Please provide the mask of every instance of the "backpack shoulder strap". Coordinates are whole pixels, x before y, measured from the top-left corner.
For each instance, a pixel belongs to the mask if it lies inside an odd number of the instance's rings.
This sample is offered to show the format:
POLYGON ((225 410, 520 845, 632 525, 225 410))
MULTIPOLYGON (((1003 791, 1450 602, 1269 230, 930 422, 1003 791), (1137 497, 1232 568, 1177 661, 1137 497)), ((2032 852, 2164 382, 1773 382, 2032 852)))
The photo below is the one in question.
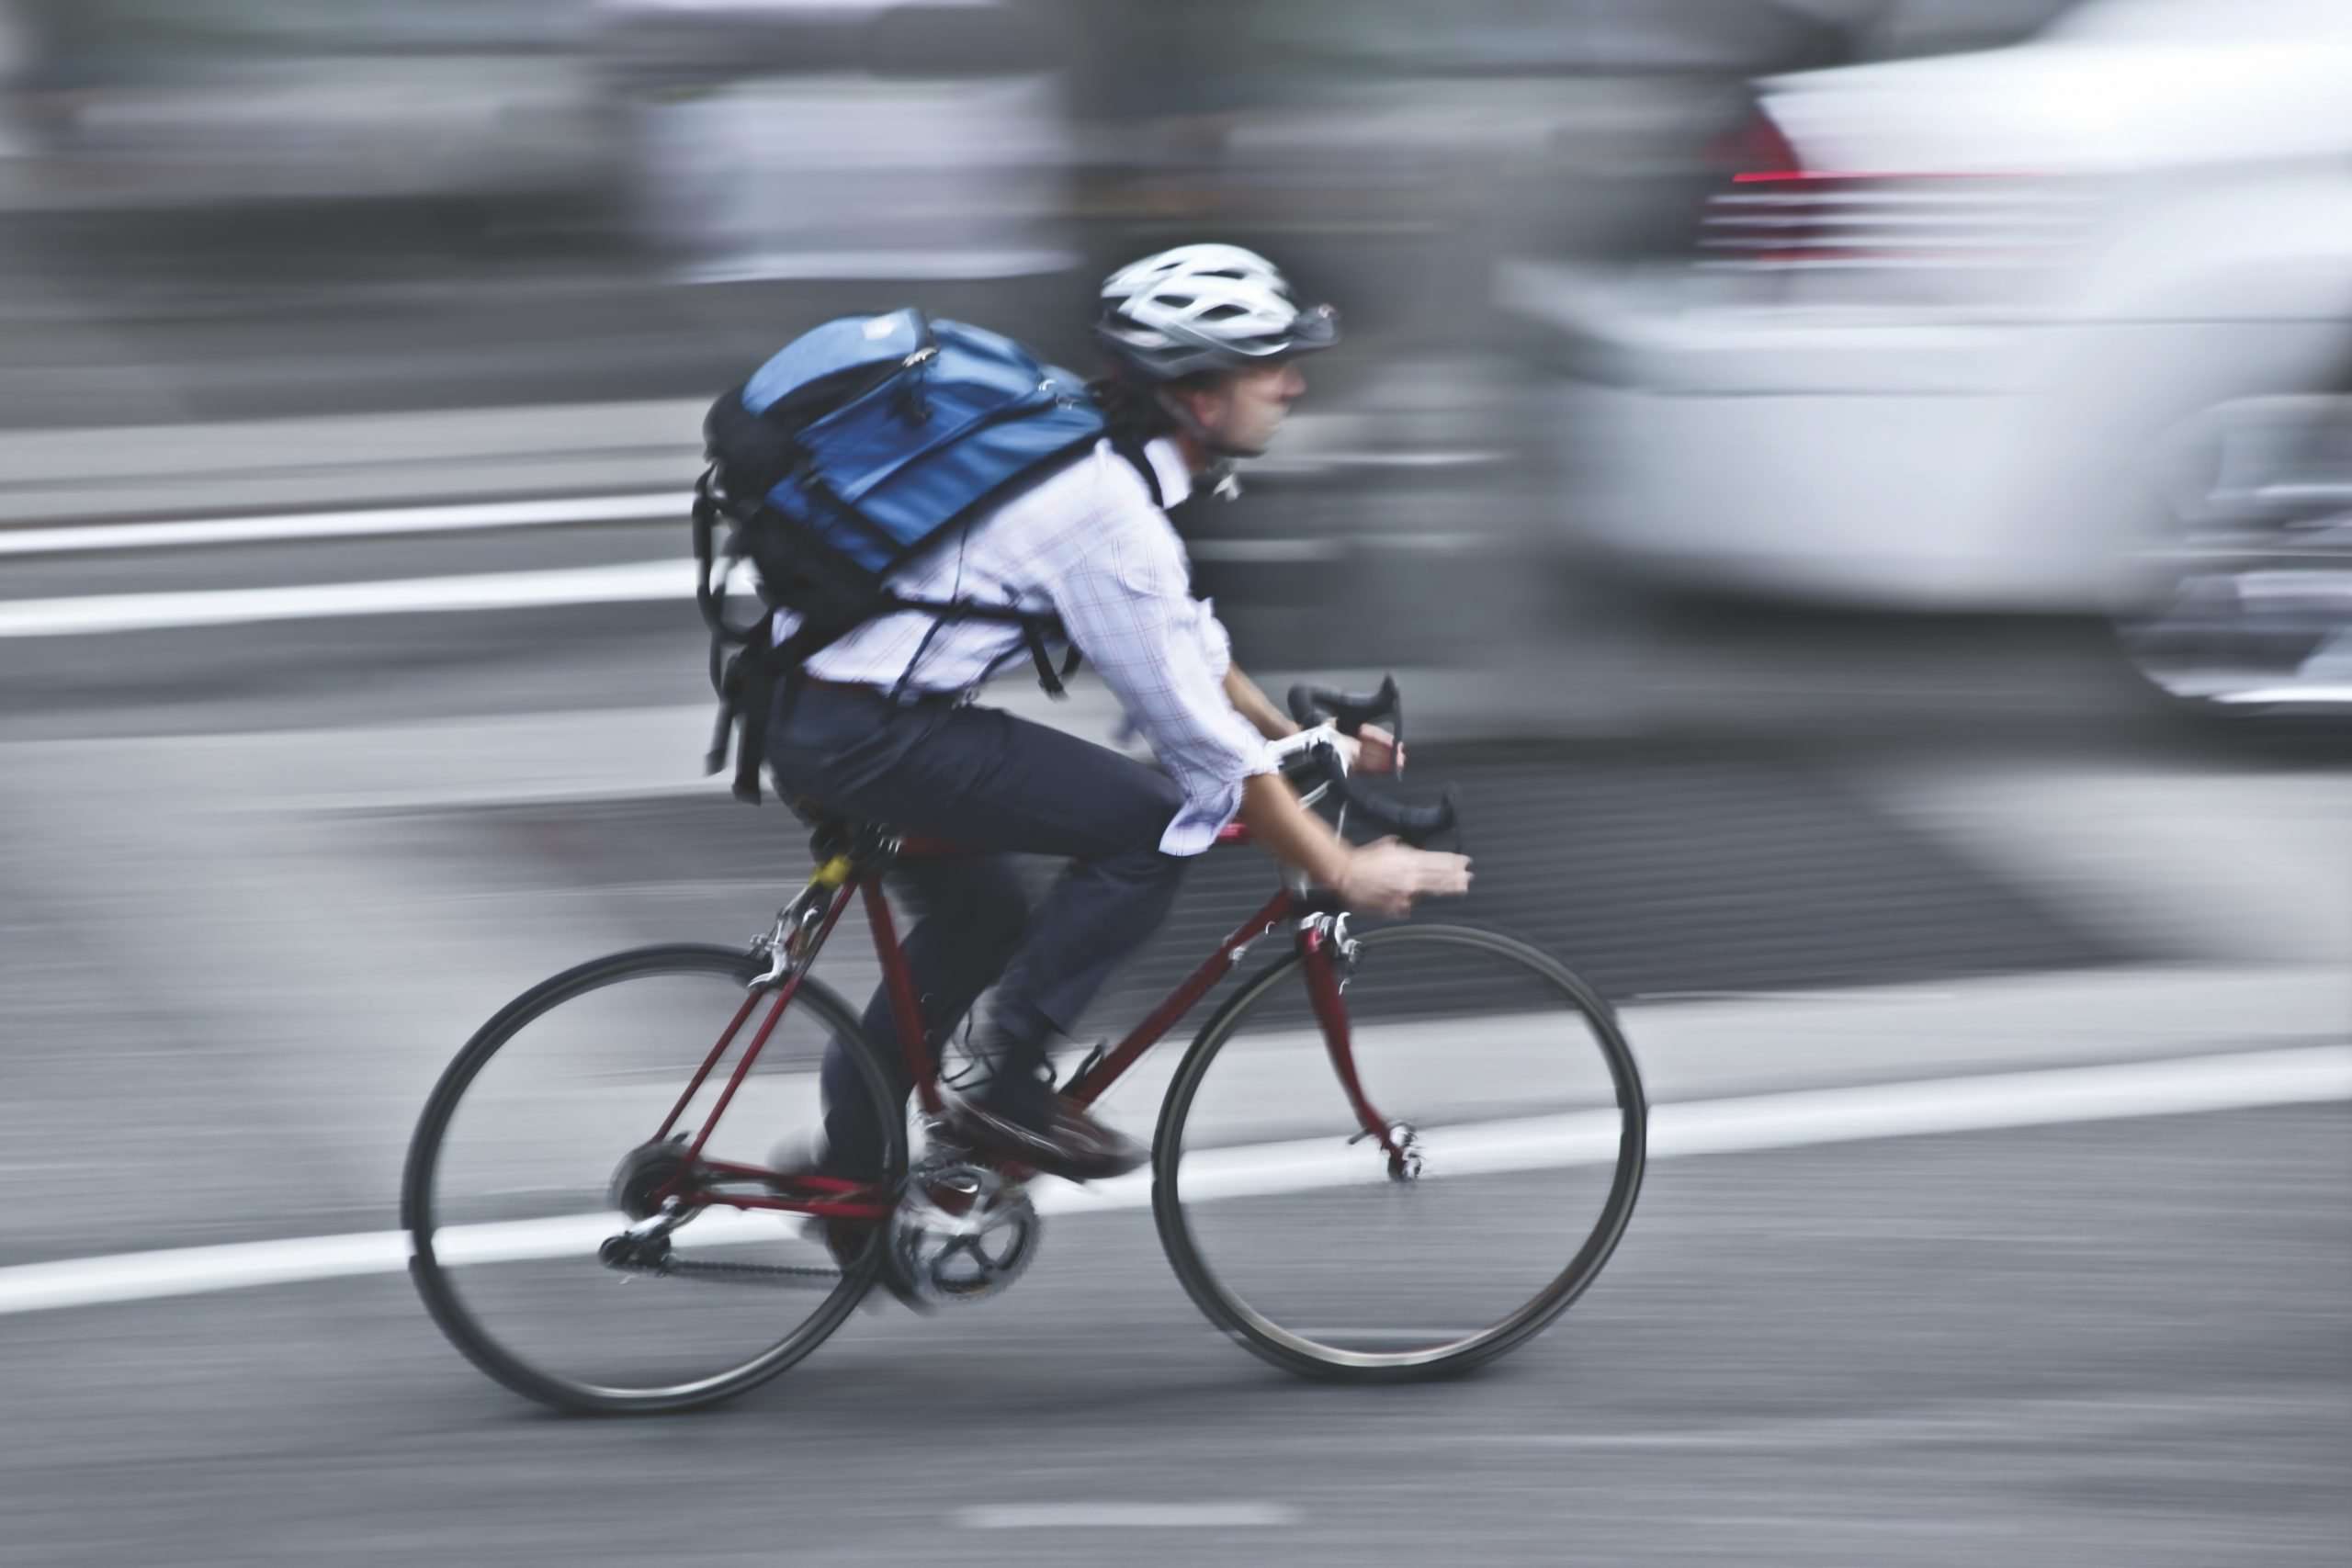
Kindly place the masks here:
POLYGON ((1145 447, 1144 442, 1132 434, 1121 434, 1109 436, 1114 450, 1132 466, 1142 479, 1156 507, 1166 510, 1167 502, 1155 468, 1145 447))

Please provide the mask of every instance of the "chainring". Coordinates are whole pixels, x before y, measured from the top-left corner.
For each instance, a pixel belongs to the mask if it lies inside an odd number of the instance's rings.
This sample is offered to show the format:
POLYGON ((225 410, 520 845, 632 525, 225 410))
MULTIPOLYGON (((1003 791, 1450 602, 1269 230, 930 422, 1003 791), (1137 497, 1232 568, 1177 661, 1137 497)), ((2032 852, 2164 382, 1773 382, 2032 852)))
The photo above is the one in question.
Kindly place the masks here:
POLYGON ((952 1159, 924 1165, 914 1172, 889 1226, 892 1260, 904 1282, 924 1302, 935 1304, 976 1303, 1003 1292, 1034 1260, 1043 1224, 1023 1187, 985 1167, 952 1159))

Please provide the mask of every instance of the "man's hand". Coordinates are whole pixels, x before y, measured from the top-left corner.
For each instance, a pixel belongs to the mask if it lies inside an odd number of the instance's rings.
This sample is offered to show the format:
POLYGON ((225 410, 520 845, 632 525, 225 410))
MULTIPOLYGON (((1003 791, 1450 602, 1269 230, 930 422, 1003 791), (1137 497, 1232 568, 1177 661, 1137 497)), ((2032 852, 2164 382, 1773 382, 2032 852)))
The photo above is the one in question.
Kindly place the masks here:
POLYGON ((1377 726, 1366 724, 1361 727, 1358 735, 1352 739, 1341 737, 1341 745, 1351 771, 1372 773, 1395 773, 1402 771, 1406 759, 1405 750, 1391 733, 1377 726))
POLYGON ((1457 853, 1422 852, 1388 838, 1362 847, 1349 844, 1324 820, 1307 809, 1281 774, 1269 773, 1246 779, 1240 815, 1261 849, 1338 895, 1348 907, 1386 916, 1405 916, 1419 897, 1466 893, 1471 880, 1469 859, 1457 853))
POLYGON ((1363 725, 1355 737, 1341 735, 1335 738, 1338 747, 1350 771, 1372 773, 1394 773, 1401 771, 1405 762, 1405 750, 1390 733, 1377 726, 1363 725))
POLYGON ((1470 861, 1461 854, 1416 850, 1391 838, 1351 849, 1341 874, 1333 880, 1333 888, 1350 908, 1386 916, 1402 916, 1409 913, 1415 899, 1429 895, 1457 896, 1467 892, 1471 882, 1470 861))

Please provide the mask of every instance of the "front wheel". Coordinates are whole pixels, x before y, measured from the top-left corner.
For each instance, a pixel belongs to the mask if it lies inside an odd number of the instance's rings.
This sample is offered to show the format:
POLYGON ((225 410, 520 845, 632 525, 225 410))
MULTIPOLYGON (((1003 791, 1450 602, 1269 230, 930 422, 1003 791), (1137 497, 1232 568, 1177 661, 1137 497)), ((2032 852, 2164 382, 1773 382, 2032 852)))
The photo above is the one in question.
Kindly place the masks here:
POLYGON ((1562 1314, 1596 1278, 1629 1221, 1644 1169, 1646 1111, 1636 1065, 1606 1002, 1567 970, 1534 947, 1482 930, 1401 924, 1362 934, 1344 993, 1353 1063, 1364 1099, 1391 1136, 1367 1138, 1309 1005, 1295 953, 1260 975, 1211 1020, 1173 1074, 1156 1135, 1154 1208, 1161 1240, 1182 1283, 1210 1320, 1263 1359, 1303 1375, 1355 1381, 1398 1381, 1459 1372, 1521 1345, 1562 1314))

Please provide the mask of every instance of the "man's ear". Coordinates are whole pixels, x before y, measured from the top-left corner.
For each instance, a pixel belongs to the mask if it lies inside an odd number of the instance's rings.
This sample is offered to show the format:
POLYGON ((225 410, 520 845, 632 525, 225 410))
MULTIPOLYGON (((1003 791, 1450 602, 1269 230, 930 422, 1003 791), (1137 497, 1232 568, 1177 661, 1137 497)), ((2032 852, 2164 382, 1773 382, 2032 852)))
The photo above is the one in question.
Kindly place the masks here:
POLYGON ((1159 394, 1167 407, 1185 428, 1197 429, 1210 423, 1216 415, 1220 386, 1216 381, 1195 379, 1169 383, 1159 389, 1159 394))

